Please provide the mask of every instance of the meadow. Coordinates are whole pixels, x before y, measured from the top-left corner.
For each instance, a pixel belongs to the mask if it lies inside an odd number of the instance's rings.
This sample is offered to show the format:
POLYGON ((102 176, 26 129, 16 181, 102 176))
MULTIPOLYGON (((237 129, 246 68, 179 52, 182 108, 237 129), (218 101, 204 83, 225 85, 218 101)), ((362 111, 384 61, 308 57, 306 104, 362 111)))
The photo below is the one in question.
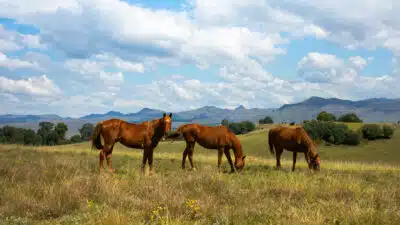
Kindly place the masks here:
POLYGON ((89 143, 85 143, 50 147, 32 147, 13 145, 0 145, 0 224, 212 224, 400 224, 400 127, 397 127, 393 138, 389 140, 364 141, 358 146, 339 146, 319 144, 317 150, 321 157, 321 171, 317 173, 309 171, 302 154, 298 155, 296 171, 291 173, 292 153, 284 151, 281 170, 275 170, 275 157, 269 153, 267 146, 268 137, 267 133, 270 126, 266 125, 261 129, 239 137, 247 156, 245 170, 241 173, 228 174, 229 168, 226 158, 223 158, 224 173, 217 173, 217 152, 196 145, 194 155, 197 171, 184 170, 180 168, 182 155, 185 145, 182 141, 160 143, 154 154, 155 175, 151 176, 140 174, 142 151, 115 145, 112 161, 117 173, 112 175, 106 172, 101 176, 98 172, 98 151, 91 149, 89 143))

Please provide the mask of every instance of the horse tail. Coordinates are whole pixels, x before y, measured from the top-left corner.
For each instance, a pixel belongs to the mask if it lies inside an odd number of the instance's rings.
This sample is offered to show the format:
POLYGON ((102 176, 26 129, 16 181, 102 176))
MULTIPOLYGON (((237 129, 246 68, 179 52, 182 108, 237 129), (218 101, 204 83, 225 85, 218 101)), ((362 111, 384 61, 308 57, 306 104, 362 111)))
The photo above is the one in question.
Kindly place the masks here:
POLYGON ((95 149, 99 149, 97 150, 103 149, 103 146, 101 142, 102 123, 103 122, 100 122, 95 126, 93 134, 91 140, 92 138, 92 149, 97 148, 95 149))
POLYGON ((271 130, 270 129, 268 137, 269 149, 270 153, 273 155, 275 154, 273 142, 273 131, 271 130))
POLYGON ((177 129, 166 136, 165 139, 175 139, 179 138, 179 139, 183 137, 183 135, 181 129, 185 126, 183 125, 182 125, 177 128, 177 129))

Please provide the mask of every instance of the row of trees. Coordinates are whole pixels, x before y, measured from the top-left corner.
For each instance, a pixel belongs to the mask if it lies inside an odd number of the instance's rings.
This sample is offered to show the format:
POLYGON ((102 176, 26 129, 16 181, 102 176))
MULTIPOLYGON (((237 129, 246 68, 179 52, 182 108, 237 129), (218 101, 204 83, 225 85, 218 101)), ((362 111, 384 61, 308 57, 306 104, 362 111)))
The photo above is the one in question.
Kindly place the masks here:
POLYGON ((234 133, 237 134, 245 134, 254 130, 256 126, 255 125, 254 123, 250 121, 234 122, 229 122, 229 121, 225 119, 221 121, 221 124, 225 126, 234 133))
POLYGON ((321 111, 317 116, 317 120, 320 121, 331 121, 348 122, 364 122, 354 113, 349 113, 342 115, 337 119, 333 114, 325 111, 321 111))
POLYGON ((305 121, 303 126, 306 131, 313 140, 323 140, 328 143, 335 144, 356 145, 360 144, 362 139, 374 140, 379 139, 389 139, 393 136, 394 132, 394 127, 387 125, 369 124, 365 124, 359 129, 355 130, 349 129, 347 125, 340 123, 336 123, 332 121, 324 121, 313 120, 309 121, 305 121))
POLYGON ((5 126, 0 129, 0 143, 14 144, 35 145, 58 145, 71 143, 75 143, 89 140, 93 132, 94 127, 93 124, 87 123, 85 124, 78 130, 80 134, 74 135, 70 139, 66 138, 68 127, 65 123, 59 123, 55 124, 51 122, 44 121, 39 123, 39 128, 36 132, 32 129, 18 128, 11 126, 5 126))

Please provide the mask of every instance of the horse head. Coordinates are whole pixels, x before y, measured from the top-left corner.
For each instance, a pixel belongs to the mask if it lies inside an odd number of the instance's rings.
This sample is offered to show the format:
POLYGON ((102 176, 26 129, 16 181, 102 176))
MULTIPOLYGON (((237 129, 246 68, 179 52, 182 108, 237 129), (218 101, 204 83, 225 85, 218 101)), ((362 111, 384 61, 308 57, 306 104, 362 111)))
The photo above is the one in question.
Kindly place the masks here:
POLYGON ((168 116, 165 112, 163 115, 163 116, 160 121, 161 123, 162 128, 163 126, 163 132, 164 132, 163 136, 164 136, 171 131, 172 118, 172 114, 171 112, 168 116))
POLYGON ((310 166, 313 170, 318 171, 320 170, 320 157, 317 153, 315 156, 310 158, 310 166))
POLYGON ((237 171, 240 172, 242 171, 245 165, 245 160, 246 156, 242 156, 244 157, 235 158, 235 162, 234 165, 237 171))

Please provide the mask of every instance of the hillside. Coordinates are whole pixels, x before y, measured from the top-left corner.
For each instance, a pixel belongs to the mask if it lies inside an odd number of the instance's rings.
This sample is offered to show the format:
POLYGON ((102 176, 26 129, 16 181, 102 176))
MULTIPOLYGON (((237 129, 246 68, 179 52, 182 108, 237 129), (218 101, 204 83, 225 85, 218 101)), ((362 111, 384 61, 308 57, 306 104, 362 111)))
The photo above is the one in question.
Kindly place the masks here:
POLYGON ((155 176, 143 176, 139 172, 143 152, 116 145, 113 154, 113 163, 116 173, 112 176, 106 173, 98 177, 98 152, 90 150, 89 143, 48 147, 24 147, 13 145, 0 145, 0 185, 1 189, 0 202, 0 224, 305 224, 309 225, 330 224, 400 224, 400 188, 398 184, 400 180, 400 155, 397 147, 400 143, 400 131, 398 127, 392 140, 366 141, 359 146, 329 146, 319 145, 317 150, 321 157, 321 171, 317 173, 309 172, 302 154, 298 154, 296 171, 291 173, 292 153, 284 151, 281 170, 275 170, 275 157, 268 152, 267 147, 268 140, 267 129, 238 136, 247 155, 245 169, 242 174, 228 174, 229 167, 225 155, 222 159, 223 174, 217 174, 217 152, 196 146, 193 158, 198 171, 181 170, 182 151, 186 147, 183 141, 160 143, 154 154, 155 176))
MULTIPOLYGON (((396 122, 400 120, 400 99, 393 99, 377 98, 358 101, 354 101, 331 98, 327 99, 318 97, 312 97, 304 101, 293 104, 284 105, 277 109, 247 108, 240 106, 234 109, 225 109, 212 106, 206 106, 193 110, 178 112, 174 112, 173 128, 185 123, 189 122, 214 125, 219 123, 224 119, 231 121, 237 121, 250 120, 256 123, 260 119, 268 115, 273 117, 274 121, 278 122, 285 121, 291 121, 300 122, 304 120, 308 120, 316 117, 318 113, 325 110, 331 112, 337 116, 345 113, 354 112, 362 118, 366 122, 396 122)), ((55 115, 0 115, 0 126, 11 125, 18 127, 31 128, 37 130, 39 121, 62 122, 67 124, 69 128, 67 135, 69 137, 78 132, 77 129, 81 127, 83 123, 96 123, 103 120, 111 118, 118 118, 132 122, 138 122, 148 120, 159 117, 164 112, 159 109, 144 108, 137 112, 125 114, 120 112, 112 111, 102 114, 92 114, 77 118, 65 118, 55 115)))

